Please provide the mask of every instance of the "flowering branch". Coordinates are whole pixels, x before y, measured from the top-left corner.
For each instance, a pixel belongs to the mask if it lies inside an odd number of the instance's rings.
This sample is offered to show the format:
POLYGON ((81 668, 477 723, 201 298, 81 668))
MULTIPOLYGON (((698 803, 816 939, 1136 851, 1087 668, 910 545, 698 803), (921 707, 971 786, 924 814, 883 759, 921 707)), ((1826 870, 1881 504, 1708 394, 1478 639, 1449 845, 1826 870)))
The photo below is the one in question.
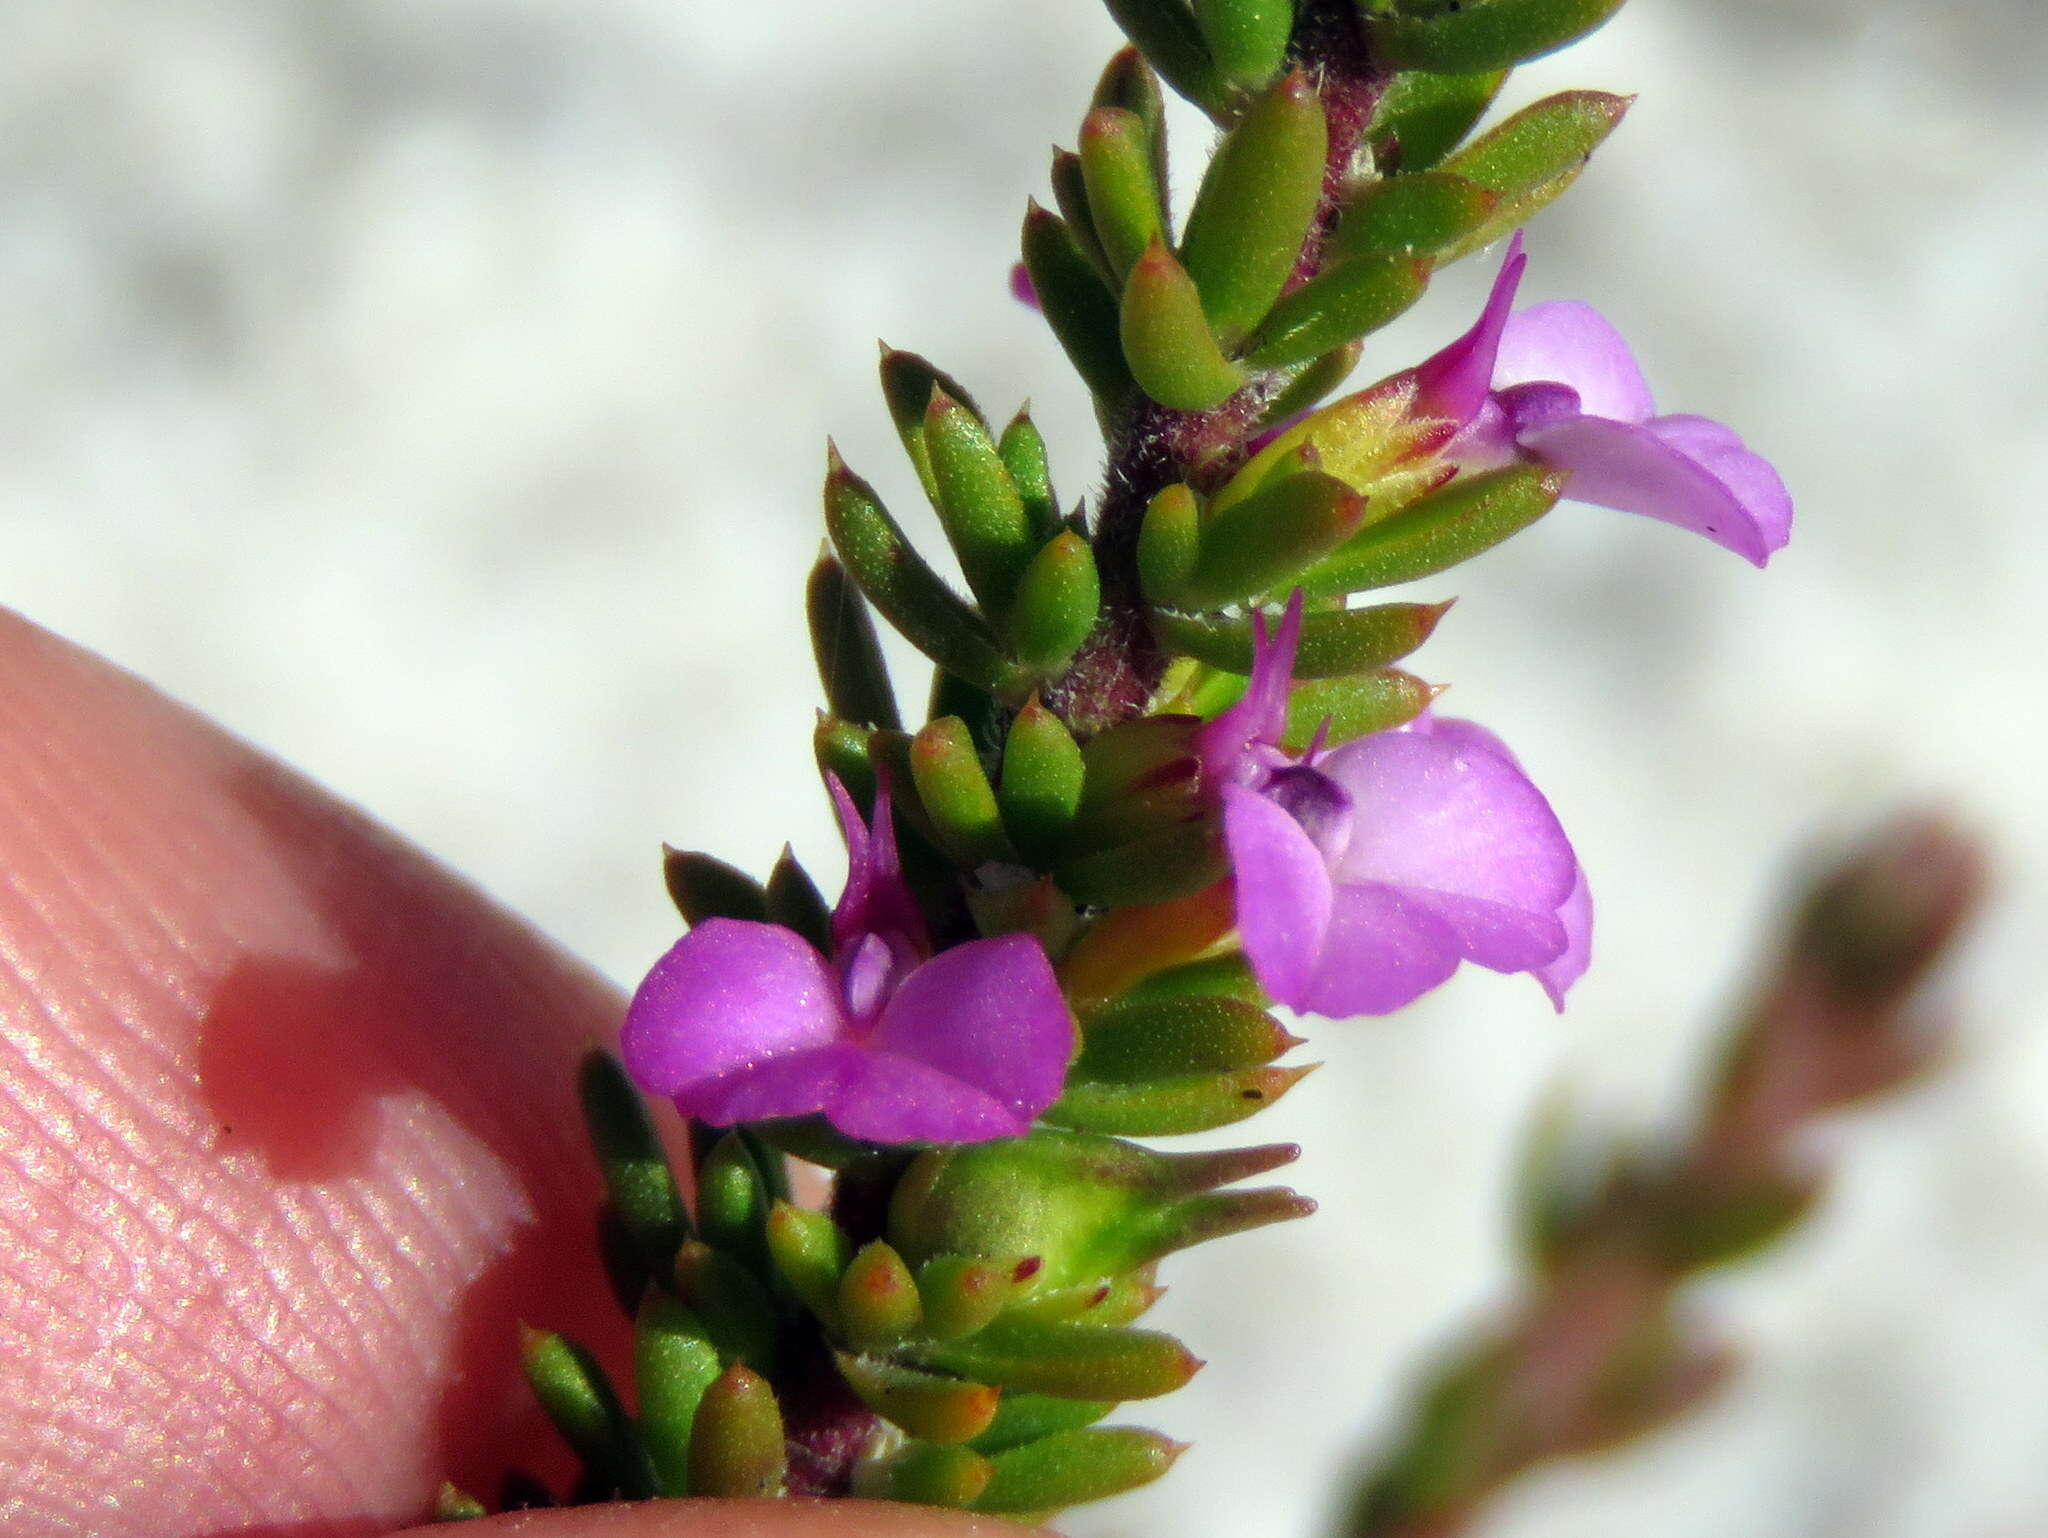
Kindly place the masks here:
POLYGON ((1094 398, 1108 460, 1095 512, 1061 510, 1045 441, 1023 410, 999 430, 955 379, 910 352, 885 352, 880 385, 916 481, 936 512, 964 591, 917 551, 876 490, 829 448, 823 510, 831 547, 812 573, 805 602, 827 704, 813 746, 849 850, 846 887, 833 905, 787 850, 765 884, 708 855, 670 852, 667 881, 689 930, 652 968, 627 1012, 620 1065, 593 1059, 584 1098, 609 1191, 605 1238, 620 1301, 636 1318, 633 1411, 591 1356, 544 1332, 527 1341, 528 1377, 588 1470, 578 1496, 870 1494, 985 1511, 1042 1514, 1155 1479, 1180 1450, 1155 1432, 1100 1424, 1121 1402, 1170 1392, 1199 1365, 1175 1339, 1140 1327, 1164 1255, 1311 1210, 1289 1190, 1236 1186, 1295 1157, 1288 1144, 1169 1156, 1128 1140, 1218 1129, 1267 1109, 1304 1076, 1273 1006, 1339 1017, 1392 1011, 1471 964, 1532 975, 1558 1006, 1590 958, 1591 895, 1565 831, 1512 752, 1486 729, 1429 713, 1436 688, 1393 666, 1427 641, 1448 603, 1351 604, 1351 596, 1447 571, 1574 497, 1679 524, 1762 563, 1787 537, 1791 505, 1770 466, 1707 418, 1660 416, 1625 344, 1584 305, 1513 311, 1523 223, 1569 186, 1628 103, 1584 90, 1543 99, 1473 136, 1512 67, 1598 26, 1620 0, 1108 0, 1132 44, 1109 62, 1072 151, 1054 154, 1052 211, 1032 203, 1023 224, 1024 283, 1094 398), (1514 236, 1479 321, 1435 356, 1327 405, 1375 331, 1419 299, 1437 267, 1514 236), (1207 112, 1221 136, 1184 221, 1168 206, 1163 79, 1207 112), (925 721, 908 728, 877 638, 878 613, 934 664, 925 721), (633 1086, 691 1119, 691 1180, 671 1171, 633 1086), (825 1211, 790 1201, 790 1157, 831 1171, 825 1211))
POLYGON ((1462 1348, 1417 1394, 1409 1427, 1361 1482, 1342 1531, 1351 1538, 1444 1538, 1468 1530, 1510 1483, 1538 1463, 1615 1445, 1658 1429, 1706 1397, 1733 1370, 1733 1354, 1680 1310, 1682 1290, 1700 1272, 1747 1257, 1782 1238, 1816 1207, 1825 1185, 1805 1143, 1813 1124, 1836 1109, 1909 1085, 1945 1052, 1951 1022, 1919 1002, 1920 985, 1951 948, 1983 895, 1982 851, 1939 821, 1905 818, 1883 828, 1804 894, 1786 946, 1728 1039, 1695 1127, 1665 1151, 1619 1150, 1590 1170, 1546 1146, 1535 1156, 1526 1236, 1530 1276, 1503 1324, 1462 1348))

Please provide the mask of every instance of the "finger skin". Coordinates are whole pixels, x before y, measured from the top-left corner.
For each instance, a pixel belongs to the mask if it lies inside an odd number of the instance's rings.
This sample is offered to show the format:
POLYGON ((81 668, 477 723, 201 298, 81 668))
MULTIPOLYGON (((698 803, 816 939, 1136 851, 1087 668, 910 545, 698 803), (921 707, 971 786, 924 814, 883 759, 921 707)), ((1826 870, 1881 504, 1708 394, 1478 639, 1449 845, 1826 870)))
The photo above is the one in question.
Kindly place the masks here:
MULTIPOLYGON (((521 1513, 464 1525, 456 1530, 465 1538, 1030 1538, 1035 1531, 1002 1519, 881 1502, 692 1500, 688 1501, 581 1508, 574 1511, 521 1513)), ((451 1528, 414 1530, 407 1538, 450 1534, 451 1528)))
POLYGON ((573 1064, 588 1044, 613 1033, 621 1005, 611 988, 458 880, 348 808, 129 676, 11 616, 0 616, 0 1382, 0 1531, 17 1538, 57 1535, 296 1538, 384 1533, 422 1520, 443 1477, 488 1495, 510 1462, 545 1444, 514 1367, 517 1320, 571 1330, 615 1354, 620 1336, 590 1244, 597 1191, 573 1110, 573 1064))

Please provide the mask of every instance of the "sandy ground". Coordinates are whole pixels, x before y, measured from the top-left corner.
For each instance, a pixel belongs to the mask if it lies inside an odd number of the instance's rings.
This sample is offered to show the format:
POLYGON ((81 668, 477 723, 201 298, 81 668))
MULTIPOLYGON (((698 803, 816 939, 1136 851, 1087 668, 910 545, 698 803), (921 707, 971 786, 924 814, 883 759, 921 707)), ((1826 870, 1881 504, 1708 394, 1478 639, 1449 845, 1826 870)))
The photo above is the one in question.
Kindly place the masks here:
MULTIPOLYGON (((1038 322, 1004 297, 1018 214, 1115 39, 1090 0, 916 6, 448 0, 441 4, 73 0, 0 15, 0 598, 152 677, 360 800, 630 982, 674 934, 654 862, 663 838, 764 868, 787 837, 829 874, 838 857, 807 763, 813 691, 797 616, 826 432, 908 512, 914 491, 871 385, 875 336, 931 353, 998 411, 1034 399, 1068 496, 1089 490, 1096 453, 1082 401, 1038 322)), ((1315 1030, 1327 1068, 1257 1130, 1308 1145, 1299 1178, 1325 1205, 1314 1222, 1178 1263, 1162 1316, 1215 1365, 1149 1420, 1199 1445, 1164 1485, 1071 1520, 1076 1537, 1315 1533, 1329 1490, 1398 1404, 1400 1374, 1505 1282, 1504 1193, 1531 1109, 1559 1081, 1625 1124, 1670 1113, 1798 852, 1903 799, 1948 800, 1997 841, 2003 902, 1955 979, 1970 1048, 1941 1082, 1840 1129, 1846 1174, 1824 1217, 1786 1251, 1715 1284, 1708 1303, 1756 1361, 1710 1412, 1646 1446, 1532 1481, 1490 1531, 1519 1538, 2007 1535, 2048 1524, 2048 1022, 2034 968, 2048 911, 2043 682, 2042 255, 2048 236, 2048 30, 2030 0, 1728 0, 1711 8, 1638 0, 1602 36, 1511 84, 1515 100, 1572 83, 1643 93, 1577 193, 1533 227, 1530 296, 1591 299, 1634 339, 1664 406, 1724 417, 1779 463, 1800 504, 1794 544, 1765 575, 1661 526, 1573 507, 1431 593, 1464 597, 1419 666, 1516 746, 1571 828, 1601 904, 1598 963, 1559 1020, 1527 981, 1468 975, 1400 1019, 1315 1030)), ((1463 327, 1486 272, 1471 263, 1390 333, 1361 378, 1400 366, 1463 327)))

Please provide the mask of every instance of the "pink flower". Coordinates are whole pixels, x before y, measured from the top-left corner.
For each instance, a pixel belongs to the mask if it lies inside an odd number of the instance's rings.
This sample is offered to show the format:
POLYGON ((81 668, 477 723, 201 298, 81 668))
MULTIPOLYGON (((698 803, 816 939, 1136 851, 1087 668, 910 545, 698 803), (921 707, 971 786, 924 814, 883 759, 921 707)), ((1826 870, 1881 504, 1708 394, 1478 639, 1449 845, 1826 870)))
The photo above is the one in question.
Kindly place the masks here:
POLYGON ((1235 879, 1238 928, 1246 957, 1265 992, 1291 1009, 1336 1017, 1392 1012, 1446 980, 1466 959, 1500 972, 1530 971, 1558 1006, 1589 960, 1592 904, 1576 856, 1548 804, 1497 737, 1470 722, 1426 717, 1411 726, 1294 757, 1277 747, 1301 623, 1301 599, 1297 593, 1273 638, 1260 618, 1253 673, 1244 698, 1202 730, 1197 747, 1222 806, 1224 834, 1235 879))
POLYGON ((830 783, 850 852, 848 883, 832 917, 832 958, 780 925, 723 919, 701 922, 656 963, 633 997, 622 1032, 626 1067, 645 1090, 671 1097, 684 1114, 714 1125, 821 1114, 846 1136, 874 1142, 973 1142, 1021 1134, 1060 1093, 1075 1043, 1075 1025, 1045 953, 1035 938, 1019 935, 970 941, 934 955, 926 927, 901 876, 885 789, 878 797, 872 835, 836 778, 830 783))
POLYGON ((1414 370, 1417 412, 1461 425, 1444 456, 1472 471, 1529 459, 1570 473, 1566 497, 1652 517, 1699 533, 1761 567, 1789 538, 1793 505, 1775 469, 1723 424, 1695 415, 1657 415, 1653 398, 1626 343, 1604 317, 1583 302, 1551 302, 1510 313, 1526 259, 1517 233, 1478 322, 1470 331, 1414 370))

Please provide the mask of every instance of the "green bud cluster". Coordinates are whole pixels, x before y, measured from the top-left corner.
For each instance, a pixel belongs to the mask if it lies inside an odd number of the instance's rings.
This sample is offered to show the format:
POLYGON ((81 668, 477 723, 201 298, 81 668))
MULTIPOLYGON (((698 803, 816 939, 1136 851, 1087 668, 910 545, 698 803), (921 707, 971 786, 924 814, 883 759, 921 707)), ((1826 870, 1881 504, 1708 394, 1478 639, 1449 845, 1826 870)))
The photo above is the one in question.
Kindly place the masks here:
MULTIPOLYGON (((586 1466, 583 1496, 866 1494, 988 1512, 1044 1514, 1156 1479, 1181 1449, 1155 1432, 1100 1424, 1122 1402, 1170 1393, 1200 1365, 1176 1339, 1140 1327, 1164 1255, 1309 1210, 1292 1191, 1235 1187, 1293 1158, 1287 1146, 1168 1156, 1126 1140, 1219 1129, 1271 1106, 1310 1070, 1280 1062, 1295 1045, 1238 955, 1213 787, 1204 787, 1196 733, 1247 687, 1256 612, 1301 589, 1307 604, 1283 744, 1295 751, 1401 725, 1425 709, 1436 691, 1395 665, 1427 641, 1449 604, 1405 601, 1349 607, 1350 596, 1441 572, 1512 536, 1556 503, 1561 478, 1530 465, 1450 479, 1437 460, 1451 426, 1412 418, 1395 382, 1327 409, 1314 442, 1286 424, 1342 385, 1370 334, 1418 301, 1435 269, 1508 233, 1567 187, 1628 103, 1590 91, 1550 97, 1471 137, 1514 63, 1582 34, 1617 7, 1611 0, 1107 0, 1131 42, 1103 71, 1072 149, 1053 154, 1050 207, 1028 205, 1021 253, 1041 310, 1092 396, 1110 448, 1109 480, 1094 510, 1061 511, 1046 443, 1026 409, 998 429, 959 382, 913 352, 883 350, 882 399, 949 551, 934 565, 870 485, 829 448, 823 506, 829 543, 809 576, 805 605, 825 699, 813 751, 865 816, 888 795, 905 875, 937 942, 1027 932, 1045 946, 1080 1028, 1064 1092, 1027 1137, 958 1147, 885 1148, 849 1142, 818 1119, 692 1133, 690 1180, 678 1180, 634 1092, 609 1058, 586 1065, 584 1105, 606 1185, 604 1252, 636 1337, 629 1394, 573 1342, 534 1331, 524 1356, 536 1395, 586 1466), (1221 135, 1183 220, 1168 197, 1165 86, 1203 108, 1221 135), (921 725, 904 708, 883 656, 877 614, 934 665, 921 725), (828 1212, 791 1201, 790 1156, 834 1171, 828 1212)), ((709 855, 668 850, 665 879, 687 923, 719 917, 783 925, 830 953, 829 908, 787 849, 765 883, 709 855)), ((445 1517, 481 1510, 450 1491, 445 1517)))

